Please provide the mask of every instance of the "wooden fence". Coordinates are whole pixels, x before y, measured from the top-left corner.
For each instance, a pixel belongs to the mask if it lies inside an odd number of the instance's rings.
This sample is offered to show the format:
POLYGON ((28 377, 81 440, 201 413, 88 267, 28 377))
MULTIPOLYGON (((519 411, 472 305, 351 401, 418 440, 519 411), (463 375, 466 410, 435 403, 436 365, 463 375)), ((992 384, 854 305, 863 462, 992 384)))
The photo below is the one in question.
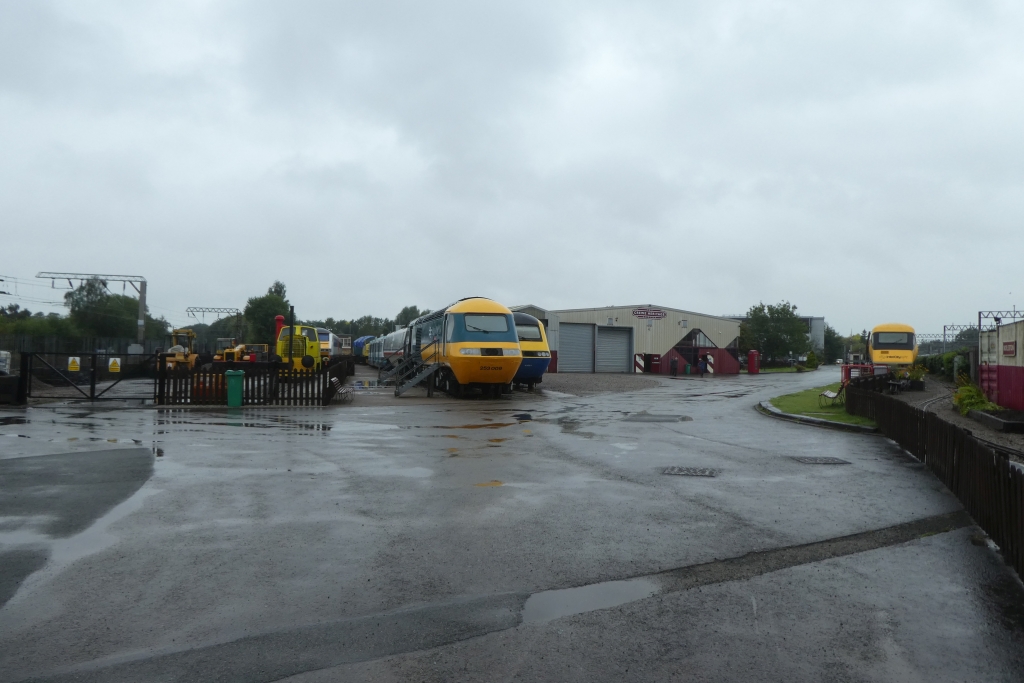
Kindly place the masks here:
MULTIPOLYGON (((270 367, 244 367, 242 381, 242 405, 316 406, 327 405, 337 392, 346 373, 344 363, 319 370, 299 370, 270 367)), ((167 369, 164 363, 163 371, 158 373, 156 396, 158 405, 227 405, 227 379, 223 372, 195 372, 182 369, 167 369)))
POLYGON ((1011 461, 1008 452, 979 440, 968 431, 942 419, 936 414, 927 412, 882 393, 887 383, 874 376, 853 380, 847 390, 846 409, 848 413, 874 419, 883 433, 921 461, 955 494, 975 521, 993 540, 1020 577, 1024 577, 1024 469, 1011 461))

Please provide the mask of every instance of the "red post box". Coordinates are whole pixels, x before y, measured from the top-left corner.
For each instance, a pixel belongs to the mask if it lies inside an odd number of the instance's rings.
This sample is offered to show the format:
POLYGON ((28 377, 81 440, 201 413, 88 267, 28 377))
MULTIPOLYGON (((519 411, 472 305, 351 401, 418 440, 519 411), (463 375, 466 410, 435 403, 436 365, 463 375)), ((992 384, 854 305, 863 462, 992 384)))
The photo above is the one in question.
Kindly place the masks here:
POLYGON ((750 350, 748 353, 748 374, 759 374, 760 368, 760 353, 756 350, 750 350))

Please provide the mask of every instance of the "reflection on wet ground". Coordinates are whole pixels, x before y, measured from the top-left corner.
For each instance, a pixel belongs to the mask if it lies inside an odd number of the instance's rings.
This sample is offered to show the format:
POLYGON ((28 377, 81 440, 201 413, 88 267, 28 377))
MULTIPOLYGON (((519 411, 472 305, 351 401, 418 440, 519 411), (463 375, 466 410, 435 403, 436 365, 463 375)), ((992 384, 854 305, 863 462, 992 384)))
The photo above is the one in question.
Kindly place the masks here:
POLYGON ((527 600, 523 609, 522 618, 524 623, 544 622, 563 617, 616 606, 649 597, 659 592, 662 587, 655 581, 646 577, 630 580, 610 581, 566 589, 545 591, 533 594, 527 600))

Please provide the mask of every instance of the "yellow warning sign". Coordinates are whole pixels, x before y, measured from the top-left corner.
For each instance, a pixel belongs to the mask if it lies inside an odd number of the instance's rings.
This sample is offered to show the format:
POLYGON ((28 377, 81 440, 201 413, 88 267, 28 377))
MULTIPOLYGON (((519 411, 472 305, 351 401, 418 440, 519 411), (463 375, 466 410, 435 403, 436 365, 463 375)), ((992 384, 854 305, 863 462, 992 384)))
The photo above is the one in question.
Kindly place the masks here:
POLYGON ((112 373, 118 373, 120 370, 120 358, 110 358, 108 362, 108 371, 112 373))
POLYGON ((80 371, 80 357, 68 357, 68 370, 71 372, 76 372, 80 371))

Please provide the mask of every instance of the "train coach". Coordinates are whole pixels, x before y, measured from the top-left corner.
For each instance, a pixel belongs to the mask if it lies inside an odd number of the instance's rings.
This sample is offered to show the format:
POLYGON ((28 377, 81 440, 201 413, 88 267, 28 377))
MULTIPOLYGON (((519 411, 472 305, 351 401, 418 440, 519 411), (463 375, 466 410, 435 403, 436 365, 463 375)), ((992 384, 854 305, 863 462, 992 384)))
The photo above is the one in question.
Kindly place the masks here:
POLYGON ((409 331, 407 327, 396 331, 373 340, 369 343, 369 353, 367 363, 372 367, 379 369, 397 365, 405 354, 406 340, 409 331))
POLYGON ((507 307, 487 298, 474 297, 461 300, 443 309, 421 317, 410 323, 405 354, 419 354, 425 364, 438 363, 442 366, 433 379, 435 386, 454 396, 463 396, 468 389, 479 389, 486 395, 497 395, 510 389, 512 381, 521 364, 522 356, 512 312, 507 307))

